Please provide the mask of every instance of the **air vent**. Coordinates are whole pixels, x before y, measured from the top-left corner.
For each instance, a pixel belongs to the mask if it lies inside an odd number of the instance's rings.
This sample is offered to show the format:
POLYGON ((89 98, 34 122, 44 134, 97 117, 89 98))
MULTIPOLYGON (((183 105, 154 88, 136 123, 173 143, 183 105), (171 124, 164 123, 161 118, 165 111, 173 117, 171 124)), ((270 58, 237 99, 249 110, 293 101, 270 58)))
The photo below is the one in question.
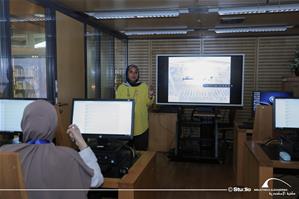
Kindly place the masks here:
POLYGON ((242 23, 245 19, 245 17, 224 17, 220 18, 220 23, 223 24, 238 24, 242 23))

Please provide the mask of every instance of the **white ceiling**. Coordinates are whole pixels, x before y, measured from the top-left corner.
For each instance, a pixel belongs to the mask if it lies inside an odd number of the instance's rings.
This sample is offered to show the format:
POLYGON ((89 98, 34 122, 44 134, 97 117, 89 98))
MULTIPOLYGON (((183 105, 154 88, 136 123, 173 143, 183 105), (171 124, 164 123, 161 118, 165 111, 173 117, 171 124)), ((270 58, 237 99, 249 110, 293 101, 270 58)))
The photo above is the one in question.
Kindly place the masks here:
POLYGON ((57 1, 75 10, 83 12, 92 11, 123 10, 149 9, 176 8, 188 8, 194 11, 187 14, 183 14, 176 18, 164 18, 142 19, 130 19, 108 20, 101 20, 99 21, 113 29, 120 31, 128 30, 157 29, 164 29, 168 27, 181 27, 185 26, 189 29, 193 29, 196 30, 191 32, 186 36, 191 37, 211 37, 236 36, 236 34, 231 34, 219 35, 207 30, 212 29, 216 26, 230 26, 228 27, 239 26, 266 25, 272 25, 283 24, 293 26, 295 27, 286 32, 268 33, 237 33, 238 36, 274 35, 299 35, 299 12, 286 13, 243 15, 237 15, 245 18, 241 24, 221 24, 221 17, 216 13, 207 13, 208 8, 231 7, 249 6, 273 4, 299 3, 299 0, 219 0, 59 0, 57 1))

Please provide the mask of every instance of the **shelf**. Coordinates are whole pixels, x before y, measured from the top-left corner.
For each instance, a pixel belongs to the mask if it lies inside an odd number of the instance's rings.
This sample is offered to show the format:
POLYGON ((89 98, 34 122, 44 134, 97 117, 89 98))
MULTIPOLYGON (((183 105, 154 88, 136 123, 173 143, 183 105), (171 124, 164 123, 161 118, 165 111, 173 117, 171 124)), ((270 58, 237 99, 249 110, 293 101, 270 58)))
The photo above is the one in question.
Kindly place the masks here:
POLYGON ((13 89, 16 91, 35 91, 37 89, 13 89))
POLYGON ((15 79, 33 79, 36 77, 32 76, 14 76, 15 79))

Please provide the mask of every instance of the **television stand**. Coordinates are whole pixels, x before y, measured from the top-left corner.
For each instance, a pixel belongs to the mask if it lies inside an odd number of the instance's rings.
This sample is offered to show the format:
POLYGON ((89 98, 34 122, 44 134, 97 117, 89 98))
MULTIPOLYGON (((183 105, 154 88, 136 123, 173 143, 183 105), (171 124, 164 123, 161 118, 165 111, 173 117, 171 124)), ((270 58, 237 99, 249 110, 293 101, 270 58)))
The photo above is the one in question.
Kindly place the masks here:
POLYGON ((218 122, 217 124, 218 115, 217 111, 213 108, 207 109, 208 108, 202 109, 195 108, 192 112, 190 120, 184 114, 185 111, 182 107, 178 113, 177 128, 176 147, 173 156, 169 158, 176 160, 181 160, 205 162, 214 162, 218 163, 221 162, 219 158, 218 145, 218 122))

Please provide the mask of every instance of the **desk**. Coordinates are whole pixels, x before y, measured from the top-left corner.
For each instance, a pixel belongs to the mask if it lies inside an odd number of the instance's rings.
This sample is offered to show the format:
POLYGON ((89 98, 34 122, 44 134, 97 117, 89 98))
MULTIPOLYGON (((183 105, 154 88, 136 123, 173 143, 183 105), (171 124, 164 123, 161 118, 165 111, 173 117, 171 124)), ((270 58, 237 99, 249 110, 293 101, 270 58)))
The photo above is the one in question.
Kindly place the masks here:
POLYGON ((234 131, 234 146, 233 150, 234 156, 233 164, 233 168, 236 179, 236 185, 240 186, 244 185, 243 182, 244 164, 244 160, 243 153, 245 146, 245 142, 250 139, 251 139, 253 130, 251 129, 241 129, 237 127, 237 124, 234 131))
MULTIPOLYGON (((154 152, 147 151, 141 153, 141 155, 138 159, 129 170, 128 173, 121 178, 104 178, 104 182, 101 188, 118 189, 138 189, 155 188, 156 183, 155 174, 155 161, 156 153, 154 152)), ((155 192, 125 191, 118 191, 118 199, 148 199, 155 198, 155 192)))
POLYGON ((149 115, 149 150, 154 151, 167 152, 171 149, 175 148, 176 136, 176 130, 177 114, 175 113, 158 113, 150 112, 149 115))
MULTIPOLYGON (((249 141, 245 143, 244 156, 244 171, 243 176, 244 174, 244 185, 248 187, 255 188, 261 188, 264 182, 269 178, 273 177, 273 168, 294 169, 299 169, 299 161, 294 161, 286 162, 275 160, 271 160, 262 149, 258 142, 249 141)), ((251 192, 243 195, 247 198, 265 199, 272 198, 268 192, 251 192)), ((269 188, 272 188, 272 181, 269 181, 269 188)))

